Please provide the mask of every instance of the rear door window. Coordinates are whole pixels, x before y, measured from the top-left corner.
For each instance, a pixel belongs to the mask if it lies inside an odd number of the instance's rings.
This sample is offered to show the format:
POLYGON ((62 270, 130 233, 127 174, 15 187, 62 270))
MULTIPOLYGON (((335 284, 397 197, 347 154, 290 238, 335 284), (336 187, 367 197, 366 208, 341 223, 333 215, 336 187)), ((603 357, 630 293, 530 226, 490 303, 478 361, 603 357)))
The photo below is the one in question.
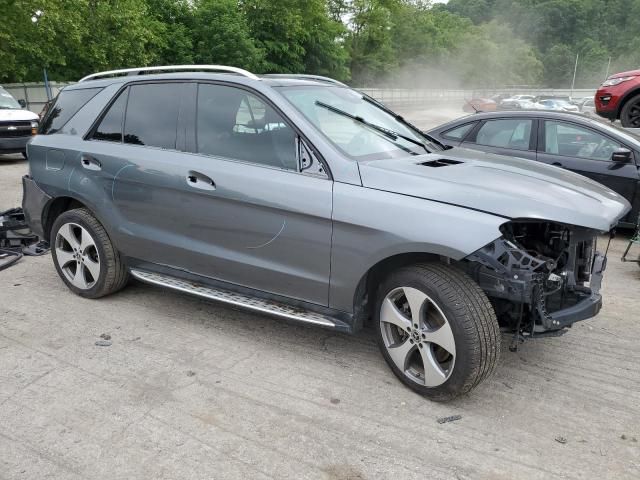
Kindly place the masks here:
POLYGON ((159 83, 155 84, 144 84, 134 85, 129 88, 129 92, 124 129, 124 143, 171 149, 176 149, 176 144, 178 117, 184 84, 178 83, 159 83))
POLYGON ((125 89, 111 106, 102 119, 95 131, 92 138, 98 140, 117 142, 122 142, 123 136, 122 126, 123 128, 124 113, 126 109, 128 89, 125 89))
POLYGON ((48 112, 40 128, 39 134, 52 134, 57 132, 90 100, 103 88, 86 88, 88 89, 66 90, 62 90, 58 96, 53 106, 48 112))
POLYGON ((476 135, 475 143, 482 145, 494 147, 521 150, 528 150, 530 146, 531 132, 533 120, 529 119, 502 119, 487 121, 481 126, 476 135))

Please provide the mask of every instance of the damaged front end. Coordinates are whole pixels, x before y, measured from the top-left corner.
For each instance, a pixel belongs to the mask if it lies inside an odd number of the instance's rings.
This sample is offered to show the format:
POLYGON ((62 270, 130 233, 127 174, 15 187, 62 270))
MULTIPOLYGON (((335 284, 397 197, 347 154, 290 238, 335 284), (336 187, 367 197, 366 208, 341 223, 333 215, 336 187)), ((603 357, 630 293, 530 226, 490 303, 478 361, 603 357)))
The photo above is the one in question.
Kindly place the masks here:
POLYGON ((603 273, 606 266, 606 257, 595 250, 598 231, 550 222, 519 220, 506 223, 500 228, 504 235, 465 258, 463 266, 490 298, 502 327, 519 335, 538 336, 558 333, 575 322, 596 316, 603 302, 599 292, 603 273))

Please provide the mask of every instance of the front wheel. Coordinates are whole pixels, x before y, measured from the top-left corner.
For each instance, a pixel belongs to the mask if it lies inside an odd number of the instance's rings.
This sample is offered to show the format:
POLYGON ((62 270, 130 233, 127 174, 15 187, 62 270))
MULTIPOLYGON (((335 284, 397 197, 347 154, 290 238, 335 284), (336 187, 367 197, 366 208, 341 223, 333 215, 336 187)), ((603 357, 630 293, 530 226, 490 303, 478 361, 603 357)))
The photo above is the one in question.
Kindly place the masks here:
POLYGON ((620 116, 621 123, 623 127, 628 128, 640 128, 640 95, 636 95, 625 103, 621 111, 620 116))
POLYGON ((436 263, 426 263, 403 268, 392 273, 379 287, 375 312, 375 320, 380 348, 385 359, 394 373, 403 383, 419 393, 431 399, 440 401, 449 400, 471 390, 494 371, 500 355, 499 327, 494 311, 486 295, 472 279, 462 272, 447 265, 436 263))

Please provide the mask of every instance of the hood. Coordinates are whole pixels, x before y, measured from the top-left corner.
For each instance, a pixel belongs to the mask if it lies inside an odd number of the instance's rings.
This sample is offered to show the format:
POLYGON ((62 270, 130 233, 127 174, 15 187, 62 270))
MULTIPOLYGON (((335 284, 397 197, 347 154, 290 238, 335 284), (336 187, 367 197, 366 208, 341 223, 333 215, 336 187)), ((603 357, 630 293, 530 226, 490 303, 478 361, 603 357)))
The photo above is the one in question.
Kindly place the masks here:
POLYGON ((479 210, 512 219, 520 218, 539 219, 605 231, 609 231, 630 208, 629 203, 622 196, 590 179, 566 170, 533 161, 491 154, 460 148, 455 148, 445 151, 397 159, 364 161, 359 163, 363 186, 479 210))
POLYGON ((39 119, 38 115, 30 111, 22 109, 0 109, 0 121, 17 121, 34 120, 38 121, 39 119))
POLYGON ((614 74, 609 76, 608 79, 618 78, 622 77, 633 76, 640 76, 640 70, 630 70, 632 71, 627 71, 614 74))

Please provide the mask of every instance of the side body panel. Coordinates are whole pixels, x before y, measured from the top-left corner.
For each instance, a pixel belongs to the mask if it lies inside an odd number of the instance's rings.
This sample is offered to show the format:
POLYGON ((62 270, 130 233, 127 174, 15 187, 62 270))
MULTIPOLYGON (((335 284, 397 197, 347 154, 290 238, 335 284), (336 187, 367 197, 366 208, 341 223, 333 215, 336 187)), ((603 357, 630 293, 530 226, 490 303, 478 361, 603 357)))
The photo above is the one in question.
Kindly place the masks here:
POLYGON ((430 253, 458 260, 486 245, 500 236, 499 226, 506 222, 505 218, 447 204, 346 184, 334 183, 334 225, 331 268, 330 307, 351 313, 358 283, 370 268, 377 263, 395 255, 412 252, 430 253))

